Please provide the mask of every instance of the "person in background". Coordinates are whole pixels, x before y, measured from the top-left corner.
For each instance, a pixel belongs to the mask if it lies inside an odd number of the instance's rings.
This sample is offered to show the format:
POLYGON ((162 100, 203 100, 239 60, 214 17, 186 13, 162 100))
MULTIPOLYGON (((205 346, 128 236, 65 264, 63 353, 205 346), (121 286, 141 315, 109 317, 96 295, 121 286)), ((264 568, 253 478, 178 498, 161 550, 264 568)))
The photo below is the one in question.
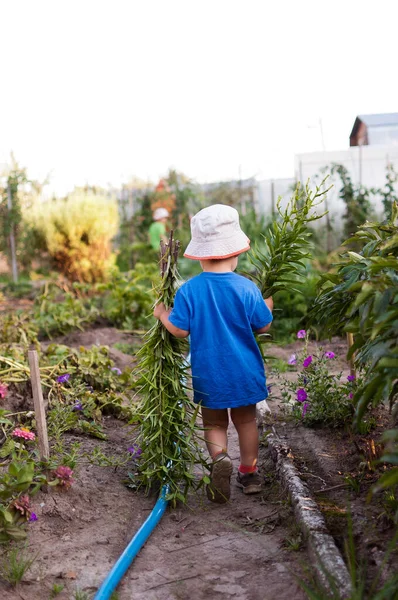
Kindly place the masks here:
POLYGON ((149 228, 149 242, 151 246, 155 251, 159 251, 160 240, 167 241, 166 234, 166 223, 169 216, 169 213, 167 209, 160 207, 155 210, 153 214, 153 222, 149 228))
POLYGON ((268 394, 263 360, 254 334, 267 332, 272 322, 273 298, 263 299, 260 291, 252 281, 234 272, 238 262, 238 255, 250 249, 250 242, 240 227, 238 213, 233 207, 217 204, 202 210, 191 219, 191 240, 184 254, 187 258, 200 261, 203 272, 185 283, 177 290, 173 309, 167 309, 162 302, 154 308, 154 316, 159 319, 170 333, 181 338, 190 336, 192 379, 195 403, 200 403, 207 448, 212 459, 210 483, 207 487, 207 496, 212 502, 225 503, 230 497, 230 479, 232 472, 232 462, 228 452, 228 438, 229 414, 239 436, 240 464, 237 475, 237 483, 246 495, 261 492, 261 480, 257 468, 259 440, 256 418, 256 404, 266 399, 268 394))

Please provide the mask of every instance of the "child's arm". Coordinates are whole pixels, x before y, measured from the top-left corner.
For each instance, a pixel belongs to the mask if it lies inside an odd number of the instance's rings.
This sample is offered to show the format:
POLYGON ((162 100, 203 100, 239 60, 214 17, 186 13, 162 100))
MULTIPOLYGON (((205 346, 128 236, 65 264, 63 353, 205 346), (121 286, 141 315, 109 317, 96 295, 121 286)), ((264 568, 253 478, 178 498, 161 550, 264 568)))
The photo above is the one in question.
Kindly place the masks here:
POLYGON ((174 326, 169 320, 169 314, 171 313, 171 309, 166 310, 164 303, 160 303, 156 305, 153 313, 155 318, 161 321, 167 330, 173 335, 178 338, 185 338, 189 336, 189 332, 174 326))
MULTIPOLYGON (((265 304, 267 305, 271 312, 272 314, 274 304, 273 301, 272 297, 270 297, 265 299, 264 300, 265 304)), ((256 334, 260 334, 265 333, 270 329, 271 325, 271 323, 269 323, 269 324, 255 331, 256 334)))

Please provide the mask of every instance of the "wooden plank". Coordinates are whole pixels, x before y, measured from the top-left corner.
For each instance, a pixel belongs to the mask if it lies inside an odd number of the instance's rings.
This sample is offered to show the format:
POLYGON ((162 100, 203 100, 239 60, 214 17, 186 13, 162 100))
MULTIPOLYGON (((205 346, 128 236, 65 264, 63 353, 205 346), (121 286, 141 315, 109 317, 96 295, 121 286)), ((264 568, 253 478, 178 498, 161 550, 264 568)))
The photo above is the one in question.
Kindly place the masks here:
POLYGON ((45 410, 40 375, 38 357, 37 351, 33 350, 28 350, 28 358, 30 369, 34 406, 35 416, 37 426, 38 442, 40 455, 41 459, 47 461, 49 458, 49 447, 47 429, 45 410))

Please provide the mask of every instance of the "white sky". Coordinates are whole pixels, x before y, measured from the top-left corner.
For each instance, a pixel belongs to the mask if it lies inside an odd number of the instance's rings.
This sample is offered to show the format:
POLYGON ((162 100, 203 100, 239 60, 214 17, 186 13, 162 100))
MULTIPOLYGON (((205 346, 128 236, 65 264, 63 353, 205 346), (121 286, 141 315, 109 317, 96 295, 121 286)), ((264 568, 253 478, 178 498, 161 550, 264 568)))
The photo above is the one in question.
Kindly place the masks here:
POLYGON ((398 111, 397 41, 398 1, 338 0, 331 2, 311 0, 0 0, 0 163, 7 160, 11 149, 32 178, 43 178, 51 171, 51 189, 61 194, 80 184, 117 185, 133 176, 156 180, 172 166, 199 181, 235 178, 256 175, 260 178, 293 176, 294 153, 322 150, 319 118, 322 122, 326 150, 345 149, 356 114, 398 111))

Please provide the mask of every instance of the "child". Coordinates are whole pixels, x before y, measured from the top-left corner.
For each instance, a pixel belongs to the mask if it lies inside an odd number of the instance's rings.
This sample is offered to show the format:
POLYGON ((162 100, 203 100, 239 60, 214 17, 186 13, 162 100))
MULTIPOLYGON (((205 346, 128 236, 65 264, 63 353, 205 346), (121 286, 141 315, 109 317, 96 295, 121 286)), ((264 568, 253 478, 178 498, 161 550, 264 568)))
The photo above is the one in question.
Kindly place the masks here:
POLYGON ((228 408, 239 438, 240 462, 236 481, 246 495, 261 492, 261 480, 257 470, 258 448, 259 443, 256 419, 256 403, 268 397, 263 361, 253 333, 267 332, 271 325, 273 302, 271 297, 264 301, 257 286, 245 277, 235 274, 239 254, 249 250, 250 241, 240 228, 238 211, 229 206, 217 204, 203 209, 191 219, 192 238, 184 254, 187 258, 200 261, 203 272, 187 282, 177 291, 173 309, 167 310, 162 302, 154 308, 154 316, 161 321, 170 333, 177 337, 183 338, 190 335, 192 377, 195 402, 200 403, 207 447, 212 460, 211 482, 207 489, 208 498, 213 502, 226 503, 230 496, 230 479, 232 472, 232 463, 227 451, 228 408))
POLYGON ((160 207, 155 210, 153 214, 153 222, 149 228, 149 242, 154 250, 159 251, 160 240, 167 241, 166 236, 166 223, 169 216, 169 213, 167 209, 160 207))

